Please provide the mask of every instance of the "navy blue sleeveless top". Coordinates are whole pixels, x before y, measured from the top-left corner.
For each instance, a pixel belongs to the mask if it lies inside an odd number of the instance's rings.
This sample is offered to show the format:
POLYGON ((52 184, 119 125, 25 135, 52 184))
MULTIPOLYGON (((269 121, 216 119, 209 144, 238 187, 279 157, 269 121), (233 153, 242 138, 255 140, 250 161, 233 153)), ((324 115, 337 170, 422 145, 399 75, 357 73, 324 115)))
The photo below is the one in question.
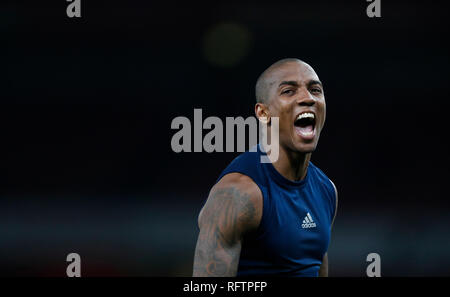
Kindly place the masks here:
POLYGON ((282 276, 317 276, 323 257, 329 246, 331 230, 331 225, 336 209, 336 194, 334 186, 324 173, 310 162, 307 171, 306 177, 300 181, 288 180, 279 173, 271 163, 262 163, 260 157, 264 154, 258 145, 256 152, 246 152, 236 157, 220 175, 217 181, 227 174, 235 172, 245 175, 251 178, 261 190, 263 198, 263 212, 261 221, 257 230, 244 236, 242 244, 237 276, 275 275, 282 276))

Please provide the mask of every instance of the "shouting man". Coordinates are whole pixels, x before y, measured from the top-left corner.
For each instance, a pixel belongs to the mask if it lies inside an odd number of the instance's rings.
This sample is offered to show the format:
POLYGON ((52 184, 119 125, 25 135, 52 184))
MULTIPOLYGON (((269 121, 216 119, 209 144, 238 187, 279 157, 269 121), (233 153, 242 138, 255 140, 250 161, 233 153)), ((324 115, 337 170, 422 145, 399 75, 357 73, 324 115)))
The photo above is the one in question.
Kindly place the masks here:
POLYGON ((337 190, 329 178, 309 160, 316 147, 327 115, 323 86, 312 67, 299 59, 283 59, 273 64, 261 74, 256 83, 256 101, 255 109, 256 117, 270 126, 272 117, 277 117, 279 121, 279 154, 277 159, 263 164, 260 157, 266 152, 270 160, 270 151, 259 143, 256 152, 245 152, 232 161, 220 175, 198 217, 200 231, 195 251, 193 276, 328 276, 328 261, 327 252, 330 240, 332 226, 337 210, 337 190))

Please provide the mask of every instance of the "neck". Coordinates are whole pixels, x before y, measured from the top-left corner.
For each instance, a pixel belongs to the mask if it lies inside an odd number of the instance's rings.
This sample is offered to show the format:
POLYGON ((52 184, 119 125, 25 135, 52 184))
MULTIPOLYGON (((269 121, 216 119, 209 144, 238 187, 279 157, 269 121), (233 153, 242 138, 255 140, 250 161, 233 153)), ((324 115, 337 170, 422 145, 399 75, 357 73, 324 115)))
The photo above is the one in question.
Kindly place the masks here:
POLYGON ((311 153, 303 153, 285 149, 280 147, 279 155, 278 160, 272 163, 275 168, 281 175, 290 180, 296 181, 303 180, 306 176, 309 163, 311 157, 311 153))

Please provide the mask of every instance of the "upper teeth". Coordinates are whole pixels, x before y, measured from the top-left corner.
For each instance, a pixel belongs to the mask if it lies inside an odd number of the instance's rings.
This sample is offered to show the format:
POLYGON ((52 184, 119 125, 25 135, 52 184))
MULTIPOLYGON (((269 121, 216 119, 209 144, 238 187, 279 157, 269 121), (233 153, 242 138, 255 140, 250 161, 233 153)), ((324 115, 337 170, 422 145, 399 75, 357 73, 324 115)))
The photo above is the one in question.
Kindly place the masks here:
POLYGON ((299 120, 305 118, 310 118, 314 119, 315 117, 313 113, 304 113, 300 114, 297 118, 297 120, 299 120))

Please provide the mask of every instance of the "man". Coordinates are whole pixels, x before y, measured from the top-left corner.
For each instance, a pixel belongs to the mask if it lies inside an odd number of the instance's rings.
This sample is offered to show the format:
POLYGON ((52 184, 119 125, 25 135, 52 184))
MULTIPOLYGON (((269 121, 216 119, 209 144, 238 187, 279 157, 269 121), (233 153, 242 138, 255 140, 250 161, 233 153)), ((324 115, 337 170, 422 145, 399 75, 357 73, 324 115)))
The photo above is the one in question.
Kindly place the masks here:
POLYGON ((328 264, 327 251, 329 244, 332 226, 337 211, 337 192, 333 183, 315 166, 310 162, 311 154, 316 148, 325 120, 326 109, 323 86, 313 68, 299 59, 283 59, 273 64, 261 74, 256 83, 256 99, 255 112, 258 119, 271 125, 271 117, 279 117, 279 158, 268 163, 262 163, 260 156, 267 151, 270 159, 270 152, 260 145, 256 152, 246 152, 237 157, 220 175, 199 215, 198 222, 200 230, 195 252, 193 276, 251 276, 264 275, 297 276, 328 276, 328 264))

